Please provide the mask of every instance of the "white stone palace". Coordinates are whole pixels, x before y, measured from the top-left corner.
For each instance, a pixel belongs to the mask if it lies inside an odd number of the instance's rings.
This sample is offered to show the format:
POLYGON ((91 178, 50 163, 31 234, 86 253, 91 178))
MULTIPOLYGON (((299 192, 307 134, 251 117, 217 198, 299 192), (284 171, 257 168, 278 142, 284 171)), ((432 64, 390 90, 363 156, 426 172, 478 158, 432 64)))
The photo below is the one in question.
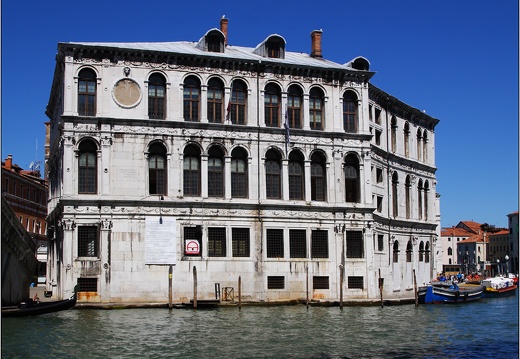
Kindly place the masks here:
POLYGON ((288 301, 306 299, 323 301, 380 300, 380 282, 384 300, 398 300, 414 298, 414 273, 420 286, 441 271, 439 197, 436 193, 435 130, 438 120, 384 92, 370 83, 373 74, 368 60, 360 56, 342 65, 322 58, 321 30, 311 32, 310 54, 287 51, 285 38, 275 33, 253 48, 228 45, 228 19, 221 19, 220 28, 211 29, 197 42, 129 43, 59 43, 54 78, 46 113, 50 120, 47 166, 49 182, 49 240, 48 287, 55 297, 67 297, 79 283, 79 302, 112 303, 168 303, 170 294, 174 303, 187 302, 194 298, 195 269, 198 299, 236 299, 241 278, 241 300, 260 302, 288 301))

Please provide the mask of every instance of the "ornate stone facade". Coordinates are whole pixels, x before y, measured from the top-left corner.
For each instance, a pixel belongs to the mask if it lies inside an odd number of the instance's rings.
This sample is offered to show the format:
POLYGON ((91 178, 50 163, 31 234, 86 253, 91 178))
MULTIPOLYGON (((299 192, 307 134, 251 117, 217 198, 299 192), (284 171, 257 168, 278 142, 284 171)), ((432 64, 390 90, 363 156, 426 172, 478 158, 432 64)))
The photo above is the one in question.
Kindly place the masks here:
POLYGON ((435 243, 440 218, 435 186, 434 128, 438 121, 383 92, 368 82, 372 76, 367 59, 357 58, 343 66, 323 59, 314 47, 310 55, 285 51, 285 40, 276 34, 264 41, 265 55, 252 48, 224 45, 226 32, 213 28, 197 44, 188 42, 148 44, 60 43, 47 115, 51 119, 49 166, 50 191, 49 224, 56 227, 48 270, 56 295, 66 297, 77 282, 80 286, 80 301, 148 303, 169 301, 168 266, 173 265, 173 302, 186 302, 193 297, 193 267, 198 271, 198 298, 213 299, 216 287, 237 290, 240 276, 242 298, 253 301, 285 301, 309 297, 315 300, 339 301, 342 286, 345 299, 379 299, 378 277, 384 278, 383 295, 386 299, 413 298, 413 272, 419 284, 429 281, 436 269, 435 243), (160 245, 163 235, 174 247, 170 262, 151 258, 150 249, 160 245), (165 236, 160 225, 171 225, 174 229, 165 236), (146 220, 158 220, 158 233, 146 220))

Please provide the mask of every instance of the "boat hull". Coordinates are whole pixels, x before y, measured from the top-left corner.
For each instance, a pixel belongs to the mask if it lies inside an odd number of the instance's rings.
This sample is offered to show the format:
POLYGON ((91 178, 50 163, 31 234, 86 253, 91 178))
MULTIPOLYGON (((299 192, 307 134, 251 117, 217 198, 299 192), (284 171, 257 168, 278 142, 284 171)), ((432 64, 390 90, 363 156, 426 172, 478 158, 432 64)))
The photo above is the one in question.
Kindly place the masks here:
POLYGON ((485 287, 483 289, 482 297, 485 298, 497 298, 502 297, 513 296, 516 294, 517 286, 515 285, 513 286, 501 289, 496 289, 485 287))
POLYGON ((59 301, 43 302, 28 301, 24 303, 22 303, 17 307, 3 307, 1 314, 2 318, 9 317, 22 317, 39 315, 46 314, 69 309, 73 308, 76 304, 76 294, 67 299, 59 301))
POLYGON ((479 286, 474 288, 452 288, 443 286, 429 285, 429 286, 421 288, 418 292, 419 303, 426 304, 447 304, 464 303, 479 300, 482 296, 483 288, 479 286))

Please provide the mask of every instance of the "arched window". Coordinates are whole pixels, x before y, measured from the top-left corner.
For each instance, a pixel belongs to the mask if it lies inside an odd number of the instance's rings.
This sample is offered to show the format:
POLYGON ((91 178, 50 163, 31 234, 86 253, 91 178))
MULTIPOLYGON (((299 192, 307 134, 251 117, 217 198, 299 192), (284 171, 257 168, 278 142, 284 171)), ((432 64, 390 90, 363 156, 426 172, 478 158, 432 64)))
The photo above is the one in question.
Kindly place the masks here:
POLYGON ((449 256, 453 255, 453 251, 451 247, 450 246, 447 250, 447 252, 449 256))
POLYGON ((397 263, 398 262, 399 254, 399 245, 398 241, 395 241, 393 245, 393 263, 397 263))
POLYGON ((289 199, 301 200, 304 199, 304 159, 302 154, 298 151, 292 151, 289 156, 289 162, 288 166, 289 176, 289 199))
POLYGON ((360 202, 360 181, 359 162, 356 156, 350 153, 345 160, 345 166, 344 170, 345 174, 345 184, 346 202, 360 202))
POLYGON ((417 190, 418 198, 418 217, 419 219, 423 219, 423 183, 422 179, 419 179, 418 184, 417 190))
POLYGON ((220 147, 216 146, 212 146, 208 152, 208 197, 224 197, 224 154, 220 147))
POLYGON ((266 167, 266 198, 271 199, 281 199, 281 159, 280 155, 277 151, 273 150, 269 150, 266 154, 265 169, 266 167))
POLYGON ((194 76, 190 76, 185 79, 183 93, 184 102, 183 106, 184 114, 184 120, 193 122, 197 122, 200 120, 199 115, 200 89, 200 82, 198 78, 194 76))
POLYGON ((397 141, 396 137, 397 129, 397 122, 395 117, 392 117, 391 122, 391 151, 395 153, 397 149, 397 141))
POLYGON ((406 262, 412 262, 412 251, 413 253, 412 245, 411 241, 408 241, 406 251, 406 262))
POLYGON ((303 92, 299 86, 293 85, 289 87, 287 102, 287 114, 290 128, 302 128, 302 108, 303 98, 302 100, 303 92))
POLYGON ((224 88, 223 84, 221 80, 216 78, 211 78, 208 83, 207 98, 207 118, 210 123, 222 123, 223 119, 223 98, 224 88))
POLYGON ((323 130, 323 122, 324 118, 323 114, 324 100, 324 96, 323 91, 319 88, 315 87, 310 90, 309 97, 310 126, 311 130, 323 130))
POLYGON ((418 129, 417 132, 417 160, 420 161, 421 161, 422 155, 422 150, 423 152, 422 145, 422 138, 423 140, 421 129, 418 129))
POLYGON ((150 146, 149 151, 148 165, 149 169, 149 195, 163 195, 167 194, 166 187, 167 189, 167 168, 166 151, 163 145, 158 143, 155 143, 150 146))
POLYGON ((393 215, 395 219, 398 215, 398 182, 399 184, 397 172, 394 172, 392 176, 392 201, 393 215))
POLYGON ((405 193, 406 217, 408 220, 411 216, 411 182, 410 177, 411 176, 407 175, 405 181, 405 193))
POLYGON ((427 220, 428 220, 429 211, 428 213, 429 202, 428 200, 429 194, 429 182, 427 181, 425 181, 424 186, 424 219, 427 220))
POLYGON ((419 247, 419 262, 422 262, 423 261, 424 251, 424 245, 423 241, 421 241, 419 247))
POLYGON ((96 73, 91 69, 86 69, 80 70, 78 77, 78 114, 81 116, 96 116, 96 73))
POLYGON ((425 262, 428 263, 430 262, 430 247, 429 242, 426 242, 425 249, 425 262))
POLYGON ((358 113, 357 96, 351 91, 346 91, 343 97, 343 120, 344 128, 345 132, 350 133, 357 133, 357 123, 358 113))
POLYGON ((230 155, 232 156, 231 163, 231 196, 234 198, 248 198, 248 171, 247 154, 245 150, 241 148, 235 148, 230 155))
POLYGON ((280 120, 280 97, 281 93, 279 87, 276 85, 271 83, 266 85, 265 90, 264 101, 265 119, 265 123, 267 127, 279 127, 280 125, 279 118, 280 120))
POLYGON ((185 196, 200 196, 200 150, 195 146, 191 145, 186 147, 184 151, 183 166, 183 192, 185 196))
POLYGON ((409 158, 409 153, 410 137, 410 133, 409 124, 407 121, 404 126, 404 147, 405 157, 409 158))
POLYGON ((314 152, 311 157, 311 200, 318 201, 326 201, 326 165, 325 158, 323 154, 319 152, 314 152))
POLYGON ((230 111, 229 115, 231 118, 231 124, 245 125, 247 120, 246 116, 247 110, 247 86, 243 81, 239 80, 235 80, 232 84, 231 92, 231 96, 230 109, 227 111, 230 111))
POLYGON ((78 163, 78 193, 83 194, 93 194, 97 193, 97 146, 92 140, 84 140, 79 144, 78 163))
POLYGON ((165 77, 158 73, 154 73, 149 77, 148 90, 148 115, 150 119, 164 119, 166 111, 165 112, 166 100, 166 82, 165 77))

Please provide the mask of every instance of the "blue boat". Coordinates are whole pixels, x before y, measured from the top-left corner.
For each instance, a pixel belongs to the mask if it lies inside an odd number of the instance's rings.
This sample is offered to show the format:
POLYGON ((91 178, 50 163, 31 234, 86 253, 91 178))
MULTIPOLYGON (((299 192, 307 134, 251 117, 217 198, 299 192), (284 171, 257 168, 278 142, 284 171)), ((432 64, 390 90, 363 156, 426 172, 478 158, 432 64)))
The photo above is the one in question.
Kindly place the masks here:
POLYGON ((482 286, 466 287, 460 287, 455 283, 447 283, 441 282, 439 283, 432 283, 427 286, 419 288, 418 293, 418 297, 419 303, 426 304, 464 303, 481 299, 483 290, 482 286))

